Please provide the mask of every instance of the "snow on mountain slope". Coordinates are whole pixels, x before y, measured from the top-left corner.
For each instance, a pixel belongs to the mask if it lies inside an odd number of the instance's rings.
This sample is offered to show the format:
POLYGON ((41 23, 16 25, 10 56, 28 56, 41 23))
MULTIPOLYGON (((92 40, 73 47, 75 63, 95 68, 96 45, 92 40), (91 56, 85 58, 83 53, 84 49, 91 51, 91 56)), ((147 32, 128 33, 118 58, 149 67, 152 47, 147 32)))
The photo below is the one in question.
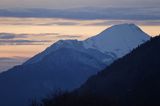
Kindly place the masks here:
POLYGON ((90 48, 95 49, 105 54, 110 54, 110 55, 118 58, 123 56, 130 52, 134 48, 150 39, 150 36, 148 35, 144 32, 137 26, 133 24, 121 24, 110 27, 99 34, 83 41, 73 40, 61 40, 57 42, 48 48, 43 52, 39 54, 33 58, 26 62, 26 64, 30 64, 30 63, 39 61, 40 60, 48 54, 53 51, 55 51, 60 48, 64 47, 73 48, 71 49, 82 50, 79 48, 83 48, 83 47, 87 49, 90 48))
POLYGON ((69 48, 79 50, 83 51, 82 50, 83 46, 81 41, 75 40, 59 40, 59 41, 55 43, 49 47, 44 51, 41 53, 35 56, 25 63, 26 64, 31 64, 39 61, 49 54, 56 51, 57 50, 66 47, 64 48, 69 48))
POLYGON ((84 41, 84 47, 89 48, 93 48, 98 50, 104 53, 109 52, 115 53, 118 56, 116 57, 121 57, 128 53, 134 48, 150 39, 150 37, 140 29, 140 28, 133 24, 119 24, 121 25, 116 25, 107 29, 98 35, 90 38, 84 41))

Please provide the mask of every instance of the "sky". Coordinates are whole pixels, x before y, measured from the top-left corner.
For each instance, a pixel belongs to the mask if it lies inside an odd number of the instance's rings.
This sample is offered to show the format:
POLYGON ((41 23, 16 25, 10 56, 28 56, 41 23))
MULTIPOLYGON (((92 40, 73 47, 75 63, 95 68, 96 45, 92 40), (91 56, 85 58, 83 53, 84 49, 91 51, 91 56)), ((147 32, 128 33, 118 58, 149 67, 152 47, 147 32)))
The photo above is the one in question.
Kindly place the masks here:
POLYGON ((61 39, 74 39, 83 40, 89 37, 96 35, 112 25, 124 23, 133 23, 137 25, 145 32, 151 36, 155 36, 159 34, 160 24, 160 0, 0 0, 0 72, 8 69, 14 66, 22 63, 31 57, 41 52, 51 45, 55 42, 61 39))
POLYGON ((109 7, 107 6, 116 7, 138 7, 159 7, 160 1, 158 0, 0 0, 0 7, 3 8, 55 8, 53 9, 57 8, 62 9, 62 8, 66 8, 83 7, 109 7))

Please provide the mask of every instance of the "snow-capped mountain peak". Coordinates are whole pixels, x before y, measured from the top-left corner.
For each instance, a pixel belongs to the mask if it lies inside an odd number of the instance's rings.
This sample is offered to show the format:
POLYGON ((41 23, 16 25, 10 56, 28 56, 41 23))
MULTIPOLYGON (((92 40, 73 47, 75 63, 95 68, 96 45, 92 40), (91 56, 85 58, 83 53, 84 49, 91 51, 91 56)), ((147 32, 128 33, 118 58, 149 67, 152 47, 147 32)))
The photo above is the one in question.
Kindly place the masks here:
POLYGON ((139 27, 133 24, 120 24, 111 27, 105 30, 96 36, 94 36, 84 41, 84 46, 87 48, 92 48, 97 49, 104 53, 109 52, 115 53, 118 57, 121 57, 128 53, 134 48, 141 44, 150 39, 149 35, 148 35, 142 31, 139 27))

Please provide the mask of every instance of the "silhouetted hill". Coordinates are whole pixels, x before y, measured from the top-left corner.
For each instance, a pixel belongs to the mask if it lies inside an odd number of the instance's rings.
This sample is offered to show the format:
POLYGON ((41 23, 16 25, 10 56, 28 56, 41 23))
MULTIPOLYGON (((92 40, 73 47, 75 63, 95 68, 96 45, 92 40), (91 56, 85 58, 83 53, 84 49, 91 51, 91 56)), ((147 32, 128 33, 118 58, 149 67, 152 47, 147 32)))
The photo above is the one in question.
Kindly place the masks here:
POLYGON ((73 92, 69 93, 65 93, 55 97, 49 98, 43 100, 42 103, 45 106, 160 106, 160 51, 160 36, 158 37, 152 38, 151 40, 134 50, 129 54, 122 58, 118 60, 104 70, 100 72, 96 75, 89 78, 87 82, 81 86, 82 87, 78 89, 73 92))

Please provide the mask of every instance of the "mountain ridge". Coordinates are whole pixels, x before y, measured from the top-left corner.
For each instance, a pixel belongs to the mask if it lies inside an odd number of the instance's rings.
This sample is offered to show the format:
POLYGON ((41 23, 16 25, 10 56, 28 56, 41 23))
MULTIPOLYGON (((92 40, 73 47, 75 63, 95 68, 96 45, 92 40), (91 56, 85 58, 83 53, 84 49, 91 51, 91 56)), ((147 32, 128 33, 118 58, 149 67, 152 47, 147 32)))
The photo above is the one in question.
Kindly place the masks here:
MULTIPOLYGON (((135 49, 134 45, 139 44, 139 45, 150 39, 149 35, 142 31, 139 27, 134 24, 118 24, 120 25, 115 25, 111 27, 108 28, 102 32, 97 35, 82 41, 74 40, 60 40, 53 44, 44 51, 47 53, 43 53, 44 55, 49 54, 46 52, 51 52, 62 47, 66 46, 70 48, 76 49, 79 47, 83 48, 83 47, 87 49, 92 48, 90 49, 95 49, 105 54, 105 53, 108 54, 108 52, 117 56, 118 58, 123 56, 130 52, 134 47, 135 49), (117 35, 119 35, 122 37, 118 37, 117 39, 117 35), (128 38, 129 34, 132 38, 128 38), (131 44, 134 42, 136 42, 135 44, 131 44), (130 39, 130 41, 127 40, 130 39), (101 41, 102 43, 102 44, 100 43, 101 41), (123 46, 123 47, 120 46, 124 45, 123 46), (124 50, 121 50, 122 48, 124 50), (119 49, 120 47, 121 49, 119 49), (112 42, 113 41, 115 42, 112 42), (105 45, 107 46, 104 46, 105 45)), ((25 63, 25 64, 29 63, 30 60, 25 63)), ((33 62, 33 59, 32 60, 33 62)))

